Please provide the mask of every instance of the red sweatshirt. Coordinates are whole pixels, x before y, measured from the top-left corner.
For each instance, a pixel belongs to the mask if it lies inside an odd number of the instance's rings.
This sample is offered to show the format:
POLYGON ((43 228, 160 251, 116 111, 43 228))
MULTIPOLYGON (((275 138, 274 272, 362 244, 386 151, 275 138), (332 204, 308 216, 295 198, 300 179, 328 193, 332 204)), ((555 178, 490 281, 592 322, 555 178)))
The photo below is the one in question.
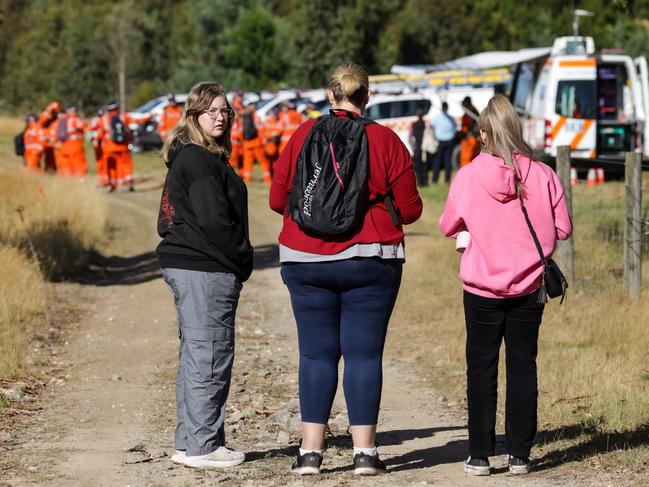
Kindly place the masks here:
MULTIPOLYGON (((353 235, 341 237, 318 238, 305 234, 295 222, 285 212, 288 194, 291 188, 297 160, 305 139, 317 119, 313 119, 302 124, 291 138, 276 163, 270 194, 270 207, 275 211, 284 215, 283 227, 279 237, 279 243, 294 250, 324 255, 329 255, 341 252, 353 245, 363 243, 397 244, 402 241, 404 234, 401 225, 397 227, 393 224, 385 204, 381 202, 371 206, 364 219, 363 225, 353 235)), ((375 123, 366 126, 369 149, 369 179, 368 183, 370 200, 387 193, 391 191, 394 204, 402 224, 408 224, 417 220, 422 213, 423 205, 417 190, 414 170, 409 152, 396 134, 387 127, 375 123)), ((345 112, 339 111, 336 116, 346 116, 345 112)))

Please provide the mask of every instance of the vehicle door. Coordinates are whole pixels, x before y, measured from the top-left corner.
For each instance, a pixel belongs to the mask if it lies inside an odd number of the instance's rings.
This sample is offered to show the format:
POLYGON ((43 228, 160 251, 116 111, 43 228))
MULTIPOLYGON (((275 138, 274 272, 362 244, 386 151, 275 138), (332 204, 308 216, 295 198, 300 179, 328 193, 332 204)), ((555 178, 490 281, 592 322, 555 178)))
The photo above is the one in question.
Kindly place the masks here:
POLYGON ((649 72, 646 57, 642 56, 634 59, 635 65, 640 87, 641 100, 639 101, 644 109, 645 119, 640 125, 642 132, 642 148, 644 156, 649 158, 649 78, 649 72))

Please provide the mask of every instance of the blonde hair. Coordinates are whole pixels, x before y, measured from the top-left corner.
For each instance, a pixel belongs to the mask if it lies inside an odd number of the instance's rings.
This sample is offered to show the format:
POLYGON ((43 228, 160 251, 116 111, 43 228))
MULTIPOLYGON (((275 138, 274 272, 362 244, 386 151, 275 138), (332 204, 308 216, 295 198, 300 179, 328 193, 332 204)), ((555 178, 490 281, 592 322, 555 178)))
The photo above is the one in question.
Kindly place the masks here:
POLYGON ((484 130, 488 136, 484 142, 488 150, 495 155, 502 158, 506 164, 514 169, 516 176, 517 194, 524 197, 524 188, 521 171, 516 161, 516 155, 524 155, 532 159, 532 150, 524 139, 520 119, 514 108, 506 97, 502 95, 495 95, 489 102, 487 106, 480 114, 478 125, 480 130, 484 130))
POLYGON ((180 120, 171 132, 161 151, 162 158, 167 161, 172 148, 179 144, 195 144, 218 156, 229 159, 232 149, 230 134, 234 119, 227 119, 225 133, 217 139, 210 136, 203 130, 198 121, 198 117, 209 109, 214 99, 220 96, 225 99, 227 108, 231 109, 225 90, 221 84, 214 82, 199 82, 190 91, 180 120))
POLYGON ((366 105, 369 92, 369 81, 367 72, 362 66, 352 63, 346 63, 338 66, 333 72, 331 76, 328 88, 332 92, 334 99, 337 103, 347 100, 362 109, 366 105))

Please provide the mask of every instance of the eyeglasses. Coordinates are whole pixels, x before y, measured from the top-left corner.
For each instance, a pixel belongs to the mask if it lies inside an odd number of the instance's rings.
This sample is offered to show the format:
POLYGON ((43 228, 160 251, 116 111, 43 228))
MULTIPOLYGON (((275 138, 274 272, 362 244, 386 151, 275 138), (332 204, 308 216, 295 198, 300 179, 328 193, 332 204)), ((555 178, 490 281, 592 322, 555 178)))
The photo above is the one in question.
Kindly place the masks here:
POLYGON ((217 119, 218 115, 220 114, 225 118, 229 119, 233 117, 234 115, 234 110, 228 108, 224 108, 222 109, 210 109, 205 111, 204 114, 205 113, 212 119, 217 119))

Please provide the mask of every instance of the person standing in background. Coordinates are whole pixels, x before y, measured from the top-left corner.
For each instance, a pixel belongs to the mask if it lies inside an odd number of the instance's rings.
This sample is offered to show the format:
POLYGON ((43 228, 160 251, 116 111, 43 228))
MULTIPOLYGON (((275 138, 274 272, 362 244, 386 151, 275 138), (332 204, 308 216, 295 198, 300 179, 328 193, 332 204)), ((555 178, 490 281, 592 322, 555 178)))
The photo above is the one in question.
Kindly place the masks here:
POLYGON ((165 143, 171 131, 179 121, 182 115, 183 107, 178 104, 173 93, 169 93, 167 96, 168 103, 161 113, 159 122, 158 123, 158 131, 163 143, 165 143))
POLYGON ((45 172, 55 173, 57 170, 55 153, 57 120, 58 114, 62 109, 60 101, 52 101, 46 108, 39 118, 39 122, 43 131, 44 143, 44 165, 45 172))
POLYGON ((73 175, 83 179, 87 173, 87 163, 84 150, 84 134, 86 123, 79 117, 76 106, 72 104, 66 107, 66 115, 65 119, 67 136, 61 146, 61 155, 62 165, 66 170, 66 175, 73 175))
POLYGON ((30 113, 25 116, 26 126, 23 133, 25 166, 27 170, 38 172, 42 172, 41 165, 41 161, 44 150, 44 137, 43 130, 38 122, 37 115, 30 113))
POLYGON ((480 153, 480 148, 478 124, 479 113, 473 105, 470 97, 466 96, 462 102, 462 106, 465 113, 462 117, 461 121, 460 138, 460 167, 467 165, 480 153))
POLYGON ((414 168, 417 178, 417 182, 418 186, 427 186, 427 173, 423 158, 422 144, 425 130, 425 123, 423 119, 423 110, 418 110, 416 114, 417 120, 412 124, 410 132, 410 144, 413 151, 413 156, 412 156, 414 168))
POLYGON ((435 137, 438 143, 437 152, 433 162, 433 173, 432 180, 433 184, 437 184, 441 168, 444 167, 445 179, 446 184, 450 183, 451 177, 451 160, 454 147, 457 129, 456 121, 448 113, 448 102, 442 102, 442 111, 432 119, 431 124, 435 137))

